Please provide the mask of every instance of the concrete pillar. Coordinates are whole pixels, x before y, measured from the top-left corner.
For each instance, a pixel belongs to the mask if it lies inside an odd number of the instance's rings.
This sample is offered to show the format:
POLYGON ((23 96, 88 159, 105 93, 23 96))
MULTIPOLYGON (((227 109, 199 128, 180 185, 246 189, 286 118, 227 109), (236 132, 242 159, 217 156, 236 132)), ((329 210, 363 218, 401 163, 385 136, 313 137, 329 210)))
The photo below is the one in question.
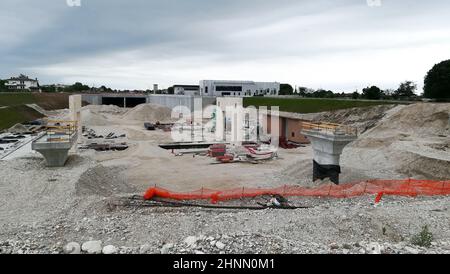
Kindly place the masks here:
MULTIPOLYGON (((71 121, 76 121, 78 126, 77 131, 77 136, 82 136, 82 124, 81 115, 82 99, 82 95, 73 95, 69 96, 69 101, 70 117, 71 121)), ((79 138, 79 142, 81 142, 81 138, 79 138)))
POLYGON ((68 155, 69 151, 77 139, 76 132, 66 141, 48 141, 47 137, 49 136, 45 135, 38 139, 32 142, 32 149, 38 152, 43 155, 46 161, 48 167, 63 167, 68 159, 68 155))
POLYGON ((49 150, 45 149, 34 149, 38 152, 43 155, 46 161, 48 167, 63 167, 68 159, 68 155, 69 149, 53 149, 49 150))
POLYGON ((330 180, 336 184, 339 184, 339 174, 341 173, 340 162, 340 156, 345 146, 356 139, 356 135, 335 134, 330 132, 307 129, 302 131, 305 136, 311 141, 314 153, 313 180, 315 181, 321 179, 330 178, 330 180))

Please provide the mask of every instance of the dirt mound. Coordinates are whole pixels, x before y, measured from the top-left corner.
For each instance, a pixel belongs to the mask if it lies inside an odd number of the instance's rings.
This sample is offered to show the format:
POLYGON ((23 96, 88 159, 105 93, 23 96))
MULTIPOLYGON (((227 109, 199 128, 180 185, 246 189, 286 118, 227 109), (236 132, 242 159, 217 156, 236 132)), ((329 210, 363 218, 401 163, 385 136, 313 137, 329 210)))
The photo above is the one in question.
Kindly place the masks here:
POLYGON ((160 122, 171 122, 171 109, 160 105, 154 104, 141 104, 130 110, 125 113, 122 118, 126 120, 134 120, 144 122, 151 122, 155 123, 159 121, 160 122))
POLYGON ((402 163, 397 167, 396 171, 409 177, 413 177, 418 179, 441 180, 448 180, 450 177, 450 162, 449 160, 433 158, 428 157, 411 152, 402 152, 394 156, 398 163, 402 163))
POLYGON ((95 113, 102 114, 107 114, 118 115, 122 114, 126 112, 126 110, 117 106, 113 105, 89 105, 84 107, 83 106, 82 110, 89 110, 95 113))
POLYGON ((314 121, 319 121, 326 122, 343 124, 355 127, 357 128, 359 133, 362 133, 375 126, 385 115, 387 111, 395 107, 395 105, 378 105, 378 106, 359 108, 354 108, 320 113, 313 118, 314 121))
POLYGON ((116 123, 116 118, 120 117, 126 110, 116 106, 112 105, 91 105, 81 108, 81 117, 83 125, 90 126, 108 126, 116 123))
POLYGON ((408 177, 420 179, 431 179, 446 180, 450 178, 450 154, 446 153, 450 131, 450 104, 441 104, 419 103, 406 106, 399 106, 387 111, 377 125, 363 134, 345 149, 342 158, 347 165, 357 168, 367 170, 369 166, 374 170, 378 170, 378 173, 386 175, 385 179, 392 179, 393 172, 404 177, 408 177))
POLYGON ((361 135, 358 140, 353 143, 352 146, 364 148, 368 148, 385 147, 397 141, 411 141, 415 138, 421 138, 444 137, 450 135, 450 104, 430 104, 420 103, 407 106, 400 106, 386 112, 384 118, 373 128, 361 135))
POLYGON ((425 137, 441 135, 447 135, 450 125, 450 104, 438 104, 420 103, 407 106, 392 114, 389 118, 382 122, 370 133, 371 137, 378 136, 383 136, 387 133, 405 134, 425 137))
POLYGON ((110 123, 105 115, 103 115, 89 109, 82 109, 81 113, 81 117, 83 125, 90 126, 105 126, 110 125, 110 123))
POLYGON ((126 168, 116 167, 106 167, 102 165, 96 165, 98 166, 89 169, 80 176, 80 178, 76 184, 76 195, 97 195, 107 197, 115 194, 134 193, 136 190, 132 187, 126 183, 126 179, 123 172, 126 168))

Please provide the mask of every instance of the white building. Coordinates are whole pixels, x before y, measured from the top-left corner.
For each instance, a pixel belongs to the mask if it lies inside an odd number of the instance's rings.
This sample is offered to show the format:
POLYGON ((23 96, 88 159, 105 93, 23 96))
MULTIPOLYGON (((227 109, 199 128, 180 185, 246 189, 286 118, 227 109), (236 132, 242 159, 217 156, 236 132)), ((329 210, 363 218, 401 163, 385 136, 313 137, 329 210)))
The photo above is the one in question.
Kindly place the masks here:
POLYGON ((278 95, 280 90, 280 83, 276 82, 265 82, 243 81, 235 81, 213 80, 201 80, 200 83, 200 95, 205 96, 214 96, 218 97, 227 96, 233 96, 242 97, 247 96, 270 95, 278 95))
POLYGON ((174 94, 179 95, 189 95, 193 96, 196 95, 200 95, 199 88, 199 86, 197 85, 175 85, 173 86, 174 90, 174 94))
POLYGON ((5 80, 7 81, 5 85, 8 89, 13 90, 38 90, 39 88, 39 83, 37 79, 31 79, 27 76, 26 76, 22 74, 17 77, 10 77, 12 78, 5 80))

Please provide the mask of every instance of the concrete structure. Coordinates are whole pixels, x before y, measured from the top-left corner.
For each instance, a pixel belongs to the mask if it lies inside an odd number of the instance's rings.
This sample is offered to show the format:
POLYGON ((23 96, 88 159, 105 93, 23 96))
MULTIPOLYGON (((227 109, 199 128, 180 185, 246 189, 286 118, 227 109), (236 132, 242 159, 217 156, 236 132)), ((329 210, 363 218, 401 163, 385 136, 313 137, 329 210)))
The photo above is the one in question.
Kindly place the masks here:
POLYGON ((167 107, 172 108, 179 106, 185 106, 192 111, 194 111, 194 104, 195 98, 201 98, 203 107, 216 104, 216 97, 206 97, 183 95, 157 95, 153 94, 149 95, 145 94, 126 94, 122 93, 116 94, 108 94, 82 94, 82 100, 90 104, 97 105, 116 105, 120 107, 134 107, 139 104, 152 103, 162 105, 167 107))
POLYGON ((153 87, 153 92, 155 95, 158 91, 158 84, 154 84, 153 87))
MULTIPOLYGON (((78 131, 77 133, 79 137, 80 136, 82 135, 81 113, 82 101, 82 96, 80 95, 72 95, 70 96, 69 97, 69 103, 70 117, 71 121, 77 122, 76 123, 78 131)), ((81 142, 81 137, 80 140, 81 142)))
MULTIPOLYGON (((288 141, 303 144, 309 144, 310 142, 308 138, 302 133, 303 127, 303 123, 309 121, 298 117, 293 113, 283 112, 279 112, 278 117, 278 124, 279 134, 280 138, 283 138, 288 141)), ((276 119, 276 117, 272 117, 271 113, 267 111, 260 111, 260 114, 263 116, 261 124, 265 131, 270 134, 272 130, 272 118, 276 119)))
POLYGON ((243 98, 230 98, 222 97, 217 99, 217 103, 216 103, 218 111, 216 111, 216 140, 230 141, 235 144, 240 144, 243 140, 244 131, 243 127, 244 123, 243 102, 243 98), (231 140, 226 140, 227 132, 231 133, 231 140))
POLYGON ((345 146, 357 138, 357 134, 356 129, 335 124, 317 123, 318 124, 307 123, 303 123, 303 128, 302 133, 308 137, 311 142, 314 151, 313 172, 313 181, 329 178, 334 184, 339 184, 339 174, 341 173, 340 164, 340 156, 345 146))
POLYGON ((8 89, 13 90, 18 90, 22 91, 27 90, 39 90, 39 83, 37 79, 31 79, 27 76, 26 76, 22 74, 17 77, 10 77, 12 78, 6 80, 6 84, 5 85, 8 89))
POLYGON ((200 95, 205 96, 213 96, 217 97, 228 96, 233 96, 242 97, 246 96, 269 95, 278 95, 280 90, 280 83, 276 82, 265 82, 243 81, 235 81, 213 80, 201 80, 200 83, 200 95))
POLYGON ((174 90, 174 94, 177 95, 185 95, 196 96, 200 95, 199 88, 201 88, 197 85, 175 85, 173 86, 174 90))
POLYGON ((43 155, 46 161, 48 167, 60 167, 64 166, 68 158, 69 151, 73 146, 76 143, 78 135, 76 131, 69 134, 44 134, 43 136, 32 142, 32 149, 38 152, 43 155))

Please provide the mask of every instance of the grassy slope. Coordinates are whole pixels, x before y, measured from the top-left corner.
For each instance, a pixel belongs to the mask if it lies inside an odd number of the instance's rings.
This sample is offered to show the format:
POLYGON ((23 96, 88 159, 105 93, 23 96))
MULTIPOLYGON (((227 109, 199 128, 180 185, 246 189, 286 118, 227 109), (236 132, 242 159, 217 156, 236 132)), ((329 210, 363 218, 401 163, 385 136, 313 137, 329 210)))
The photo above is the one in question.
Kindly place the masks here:
POLYGON ((62 109, 68 107, 68 98, 70 94, 64 93, 42 93, 18 92, 13 93, 0 93, 0 106, 17 106, 27 104, 37 104, 43 108, 47 110, 62 109))
POLYGON ((59 93, 32 93, 28 92, 20 93, 16 92, 14 93, 0 93, 0 106, 9 106, 6 108, 0 108, 0 130, 11 127, 16 124, 37 119, 42 117, 42 115, 34 110, 24 105, 29 104, 36 104, 47 110, 62 109, 68 107, 68 96, 71 94, 59 93))
POLYGON ((253 97, 244 98, 244 106, 279 106, 281 111, 289 112, 304 113, 311 113, 335 110, 358 107, 365 107, 377 105, 388 104, 392 104, 392 102, 380 101, 347 100, 327 99, 284 98, 275 98, 253 97))
POLYGON ((15 124, 34 120, 43 117, 43 115, 32 109, 26 106, 23 105, 19 106, 14 106, 0 109, 0 130, 9 128, 15 125, 15 124))

